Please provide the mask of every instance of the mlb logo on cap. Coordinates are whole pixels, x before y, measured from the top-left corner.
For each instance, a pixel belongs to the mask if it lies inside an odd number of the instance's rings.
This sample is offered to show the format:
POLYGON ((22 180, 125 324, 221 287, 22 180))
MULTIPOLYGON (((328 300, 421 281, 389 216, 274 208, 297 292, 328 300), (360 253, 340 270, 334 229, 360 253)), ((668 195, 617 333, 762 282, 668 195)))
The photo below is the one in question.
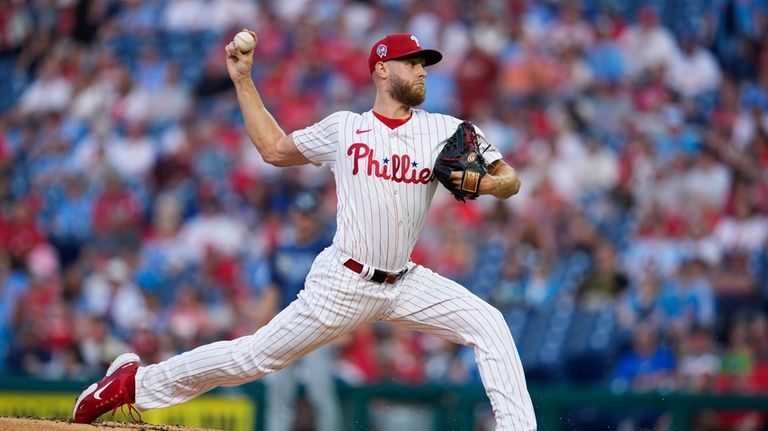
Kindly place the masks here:
POLYGON ((397 33, 388 35, 377 42, 372 46, 368 61, 369 65, 369 71, 372 73, 375 67, 376 63, 397 59, 417 54, 423 55, 425 60, 425 66, 429 66, 438 63, 442 58, 442 54, 435 50, 421 48, 419 41, 415 36, 407 33, 397 33))

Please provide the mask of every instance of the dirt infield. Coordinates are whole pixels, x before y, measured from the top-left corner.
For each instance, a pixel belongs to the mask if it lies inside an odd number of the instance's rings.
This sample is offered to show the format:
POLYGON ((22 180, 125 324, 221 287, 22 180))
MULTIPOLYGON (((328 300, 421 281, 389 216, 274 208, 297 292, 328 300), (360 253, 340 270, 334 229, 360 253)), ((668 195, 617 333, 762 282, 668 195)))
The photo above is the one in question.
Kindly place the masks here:
POLYGON ((8 418, 0 417, 0 431, 95 431, 99 430, 120 431, 215 431, 215 430, 195 428, 184 428, 165 425, 139 424, 130 424, 115 422, 98 422, 94 424, 75 424, 67 421, 57 420, 32 419, 24 418, 8 418))

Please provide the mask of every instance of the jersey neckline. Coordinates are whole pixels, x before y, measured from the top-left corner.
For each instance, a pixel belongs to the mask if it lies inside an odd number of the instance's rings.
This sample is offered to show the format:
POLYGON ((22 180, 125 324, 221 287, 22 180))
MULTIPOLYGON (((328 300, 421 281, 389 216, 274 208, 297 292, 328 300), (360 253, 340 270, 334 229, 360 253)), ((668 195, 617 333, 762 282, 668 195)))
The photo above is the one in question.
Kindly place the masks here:
POLYGON ((408 122, 413 116, 413 110, 407 118, 401 119, 394 119, 386 117, 372 110, 373 115, 380 121, 390 129, 394 129, 408 122))

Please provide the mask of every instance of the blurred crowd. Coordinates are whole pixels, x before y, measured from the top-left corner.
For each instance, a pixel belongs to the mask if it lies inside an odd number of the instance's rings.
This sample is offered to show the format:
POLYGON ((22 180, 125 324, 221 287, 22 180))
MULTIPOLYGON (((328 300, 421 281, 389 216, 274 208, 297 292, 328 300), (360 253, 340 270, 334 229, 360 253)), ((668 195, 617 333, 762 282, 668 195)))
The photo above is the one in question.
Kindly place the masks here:
MULTIPOLYGON (((484 199, 462 206, 441 189, 412 259, 461 282, 508 314, 516 337, 530 337, 552 310, 569 310, 563 345, 567 344, 580 316, 607 309, 613 329, 605 362, 588 378, 621 389, 768 392, 768 39, 766 2, 759 0, 711 0, 696 2, 594 0, 371 1, 119 0, 1 1, 0 9, 0 369, 47 378, 76 377, 99 372, 118 353, 130 348, 152 363, 205 342, 252 333, 259 326, 253 313, 266 280, 264 261, 291 228, 285 216, 296 193, 313 188, 324 198, 319 217, 332 224, 336 197, 331 173, 315 167, 278 169, 265 164, 247 139, 224 61, 224 45, 244 26, 261 36, 255 55, 254 79, 269 109, 287 132, 308 125, 336 110, 368 111, 373 94, 365 59, 372 43, 386 33, 404 31, 444 53, 444 61, 428 69, 426 110, 452 114, 476 122, 522 176, 522 193, 507 202, 484 199)), ((467 383, 478 379, 470 351, 435 339, 375 324, 355 332, 339 343, 338 377, 354 384, 382 381, 467 383)), ((524 361, 536 368, 535 346, 517 339, 524 361)), ((565 373, 532 375, 532 380, 585 377, 565 373)))

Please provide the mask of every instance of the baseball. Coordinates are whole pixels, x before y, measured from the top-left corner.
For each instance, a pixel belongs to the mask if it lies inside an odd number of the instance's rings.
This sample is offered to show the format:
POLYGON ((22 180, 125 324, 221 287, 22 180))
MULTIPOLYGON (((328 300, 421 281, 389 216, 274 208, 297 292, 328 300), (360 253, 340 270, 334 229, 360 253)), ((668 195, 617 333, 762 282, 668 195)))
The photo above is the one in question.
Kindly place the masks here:
POLYGON ((236 47, 241 53, 245 53, 251 51, 255 46, 255 41, 253 36, 249 33, 245 31, 241 31, 234 36, 234 42, 236 47))

